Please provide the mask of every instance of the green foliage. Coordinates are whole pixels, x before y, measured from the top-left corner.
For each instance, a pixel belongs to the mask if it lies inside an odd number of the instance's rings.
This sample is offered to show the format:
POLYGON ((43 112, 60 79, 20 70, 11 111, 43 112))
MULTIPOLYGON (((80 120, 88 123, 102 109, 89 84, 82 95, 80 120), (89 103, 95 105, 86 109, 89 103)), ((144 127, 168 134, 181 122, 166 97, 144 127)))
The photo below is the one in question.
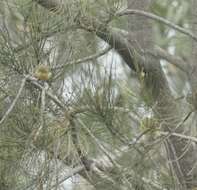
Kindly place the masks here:
MULTIPOLYGON (((2 0, 0 6, 0 120, 9 108, 17 94, 21 84, 21 80, 26 75, 34 76, 35 68, 40 64, 47 64, 52 71, 53 76, 47 91, 57 97, 66 110, 62 110, 54 103, 54 99, 45 94, 45 102, 44 111, 42 110, 43 102, 42 96, 44 92, 38 88, 47 84, 42 81, 34 81, 38 86, 28 80, 14 108, 0 127, 0 188, 18 190, 32 183, 32 189, 40 182, 40 176, 49 189, 53 186, 49 183, 55 180, 63 170, 53 169, 60 163, 54 163, 60 158, 74 168, 81 158, 77 149, 81 150, 82 156, 87 155, 94 158, 108 154, 107 156, 122 153, 121 147, 129 145, 130 152, 118 162, 122 167, 122 173, 113 178, 119 182, 123 180, 126 187, 135 189, 152 189, 153 185, 147 185, 142 179, 143 177, 152 178, 170 189, 174 180, 165 173, 169 170, 164 167, 166 163, 161 162, 162 169, 159 171, 153 159, 160 160, 163 155, 154 155, 155 151, 162 152, 160 142, 154 144, 155 138, 151 146, 146 144, 147 140, 142 133, 148 129, 154 130, 158 123, 155 118, 146 117, 146 113, 150 113, 154 107, 151 85, 147 89, 145 82, 146 73, 141 71, 138 76, 140 80, 136 81, 137 76, 128 72, 128 68, 121 66, 122 60, 116 62, 113 51, 108 52, 107 56, 99 56, 84 63, 76 64, 78 60, 96 54, 105 48, 103 42, 93 33, 82 30, 80 23, 84 18, 95 19, 105 25, 122 29, 127 29, 127 17, 118 18, 114 16, 116 12, 124 8, 127 2, 123 0, 90 0, 64 1, 65 9, 56 14, 48 11, 34 2, 25 0, 2 0), (139 140, 132 144, 135 139, 139 140), (143 143, 139 142, 142 138, 143 143)), ((156 0, 152 6, 152 12, 158 15, 173 21, 181 26, 186 26, 190 25, 188 16, 190 9, 189 2, 185 1, 156 0)), ((153 23, 156 36, 155 44, 167 49, 171 47, 175 48, 175 52, 182 56, 189 57, 191 49, 187 47, 192 43, 181 34, 169 35, 173 31, 160 23, 153 23)))

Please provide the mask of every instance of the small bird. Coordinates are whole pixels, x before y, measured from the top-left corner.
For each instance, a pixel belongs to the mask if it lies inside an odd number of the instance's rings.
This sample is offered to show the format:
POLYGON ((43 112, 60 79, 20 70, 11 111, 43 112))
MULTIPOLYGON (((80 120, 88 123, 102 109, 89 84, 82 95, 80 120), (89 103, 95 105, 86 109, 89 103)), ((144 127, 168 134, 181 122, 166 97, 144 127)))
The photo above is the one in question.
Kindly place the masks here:
POLYGON ((42 65, 38 65, 35 71, 34 76, 38 79, 43 81, 47 81, 51 78, 52 74, 50 71, 49 67, 47 65, 41 64, 42 65))

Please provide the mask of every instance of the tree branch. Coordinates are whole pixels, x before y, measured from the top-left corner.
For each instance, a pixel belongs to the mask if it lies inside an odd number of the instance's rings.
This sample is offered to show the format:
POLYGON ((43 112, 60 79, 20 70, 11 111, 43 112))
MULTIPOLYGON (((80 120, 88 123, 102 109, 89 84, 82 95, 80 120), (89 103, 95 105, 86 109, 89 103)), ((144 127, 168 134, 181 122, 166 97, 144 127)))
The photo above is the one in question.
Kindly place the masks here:
POLYGON ((197 36, 196 36, 191 32, 169 21, 168 20, 151 13, 140 10, 127 9, 125 10, 124 10, 115 14, 117 15, 116 16, 132 15, 133 14, 143 16, 150 19, 160 22, 180 32, 190 37, 196 41, 197 41, 197 36))
POLYGON ((59 65, 51 69, 55 70, 58 69, 62 69, 68 66, 69 65, 76 65, 82 63, 88 62, 89 61, 93 61, 91 60, 96 59, 104 55, 112 49, 113 48, 109 46, 109 47, 106 48, 100 52, 94 54, 80 59, 72 61, 65 65, 59 65))

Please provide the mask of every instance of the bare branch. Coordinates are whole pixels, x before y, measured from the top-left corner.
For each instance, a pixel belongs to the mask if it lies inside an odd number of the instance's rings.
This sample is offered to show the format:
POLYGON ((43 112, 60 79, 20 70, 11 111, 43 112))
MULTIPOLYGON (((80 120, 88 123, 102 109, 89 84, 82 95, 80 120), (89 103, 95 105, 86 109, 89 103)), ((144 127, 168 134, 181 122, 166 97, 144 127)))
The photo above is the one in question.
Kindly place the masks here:
POLYGON ((116 16, 132 15, 133 14, 143 16, 150 19, 160 22, 180 32, 190 37, 196 41, 197 41, 197 36, 196 36, 191 32, 173 23, 168 20, 151 13, 139 10, 127 9, 125 10, 124 10, 115 14, 117 15, 116 16))

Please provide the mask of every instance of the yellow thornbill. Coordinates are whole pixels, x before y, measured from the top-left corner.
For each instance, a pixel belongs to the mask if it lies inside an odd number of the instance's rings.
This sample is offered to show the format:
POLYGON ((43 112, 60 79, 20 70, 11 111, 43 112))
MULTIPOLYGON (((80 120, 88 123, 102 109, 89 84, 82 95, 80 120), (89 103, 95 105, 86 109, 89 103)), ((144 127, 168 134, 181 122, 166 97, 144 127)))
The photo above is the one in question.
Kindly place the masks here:
POLYGON ((47 65, 41 64, 43 65, 38 65, 35 71, 34 76, 38 79, 44 81, 46 81, 50 79, 52 75, 52 73, 50 71, 49 67, 47 65))

